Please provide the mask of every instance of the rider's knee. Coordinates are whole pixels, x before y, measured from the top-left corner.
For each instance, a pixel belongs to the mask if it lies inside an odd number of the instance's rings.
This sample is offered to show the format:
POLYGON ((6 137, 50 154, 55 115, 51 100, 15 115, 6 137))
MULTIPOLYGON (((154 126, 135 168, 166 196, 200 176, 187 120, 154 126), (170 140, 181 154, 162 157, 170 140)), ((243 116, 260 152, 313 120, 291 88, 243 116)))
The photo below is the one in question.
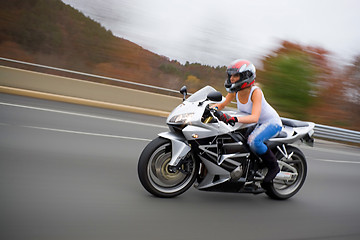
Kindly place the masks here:
POLYGON ((265 151, 266 153, 267 147, 262 141, 255 138, 253 139, 249 139, 248 143, 252 151, 258 154, 263 154, 265 151))

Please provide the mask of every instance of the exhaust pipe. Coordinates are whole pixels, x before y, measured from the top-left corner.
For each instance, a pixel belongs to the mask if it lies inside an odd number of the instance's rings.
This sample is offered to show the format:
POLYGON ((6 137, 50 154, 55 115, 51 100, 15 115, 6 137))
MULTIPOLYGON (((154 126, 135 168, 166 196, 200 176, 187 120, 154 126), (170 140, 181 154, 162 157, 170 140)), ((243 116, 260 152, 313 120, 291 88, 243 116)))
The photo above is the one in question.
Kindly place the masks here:
POLYGON ((296 179, 298 175, 298 173, 294 173, 282 171, 280 171, 275 178, 277 180, 288 181, 292 181, 296 180, 296 179))

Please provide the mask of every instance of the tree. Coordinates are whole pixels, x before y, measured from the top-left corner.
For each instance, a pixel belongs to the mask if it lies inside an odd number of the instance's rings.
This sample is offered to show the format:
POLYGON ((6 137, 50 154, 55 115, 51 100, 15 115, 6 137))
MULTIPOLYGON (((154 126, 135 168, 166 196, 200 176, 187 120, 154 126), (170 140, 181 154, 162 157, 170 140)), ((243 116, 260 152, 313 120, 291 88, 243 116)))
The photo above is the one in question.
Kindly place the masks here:
POLYGON ((360 55, 355 58, 355 59, 354 63, 348 67, 345 73, 345 77, 347 81, 344 87, 345 87, 345 94, 347 97, 347 101, 359 106, 357 110, 360 110, 360 63, 360 55))
POLYGON ((265 94, 268 94, 268 99, 282 115, 286 115, 293 118, 302 119, 306 118, 307 108, 313 104, 314 96, 314 85, 313 80, 316 76, 316 72, 311 62, 311 58, 307 53, 303 51, 301 47, 297 45, 293 45, 289 46, 288 42, 284 42, 283 47, 274 52, 274 54, 264 59, 263 64, 264 68, 263 71, 259 71, 258 77, 263 85, 265 94))
POLYGON ((344 77, 345 81, 343 85, 344 87, 344 99, 346 102, 347 107, 344 109, 351 114, 350 119, 351 128, 358 130, 360 130, 360 55, 355 58, 354 63, 347 68, 345 72, 345 76, 344 77))
POLYGON ((188 88, 190 92, 195 92, 201 88, 202 87, 201 80, 195 76, 193 75, 188 75, 187 79, 186 79, 185 83, 188 88))
POLYGON ((356 59, 352 65, 344 69, 340 69, 338 64, 332 63, 328 57, 330 53, 324 49, 318 47, 306 46, 284 41, 280 47, 274 51, 267 57, 263 59, 263 69, 258 71, 258 80, 263 86, 267 99, 280 113, 280 115, 303 120, 309 120, 314 122, 333 126, 344 127, 357 130, 360 129, 360 56, 356 59))

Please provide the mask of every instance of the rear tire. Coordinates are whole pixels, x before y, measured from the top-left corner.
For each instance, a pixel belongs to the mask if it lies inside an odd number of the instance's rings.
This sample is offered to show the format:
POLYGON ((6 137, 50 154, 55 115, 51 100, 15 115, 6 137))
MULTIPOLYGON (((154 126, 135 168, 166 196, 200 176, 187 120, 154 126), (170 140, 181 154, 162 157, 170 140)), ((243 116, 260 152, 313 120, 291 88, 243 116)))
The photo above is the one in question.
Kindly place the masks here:
MULTIPOLYGON (((301 188, 305 181, 307 173, 307 166, 306 159, 304 155, 298 148, 291 146, 286 146, 287 153, 289 154, 293 153, 290 159, 287 160, 278 150, 275 155, 278 161, 284 161, 292 167, 293 167, 297 170, 298 174, 297 178, 290 182, 285 182, 281 183, 280 181, 275 181, 265 193, 271 198, 279 200, 284 200, 289 198, 295 195, 301 188)), ((285 171, 288 169, 280 169, 285 171)))
POLYGON ((190 171, 188 173, 184 173, 178 170, 173 174, 168 168, 172 155, 171 140, 159 137, 148 144, 143 151, 140 156, 138 164, 138 177, 143 187, 150 193, 158 197, 168 198, 177 196, 183 193, 192 186, 196 178, 198 172, 199 166, 198 162, 191 158, 181 167, 190 171))

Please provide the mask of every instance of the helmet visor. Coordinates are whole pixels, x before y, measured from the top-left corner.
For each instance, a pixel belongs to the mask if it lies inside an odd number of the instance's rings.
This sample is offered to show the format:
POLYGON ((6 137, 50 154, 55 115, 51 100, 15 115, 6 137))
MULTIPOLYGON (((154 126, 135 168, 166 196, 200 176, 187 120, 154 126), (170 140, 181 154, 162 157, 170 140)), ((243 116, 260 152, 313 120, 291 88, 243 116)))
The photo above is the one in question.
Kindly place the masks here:
POLYGON ((231 69, 227 69, 227 74, 230 76, 234 75, 238 73, 239 73, 239 69, 237 68, 229 68, 231 69))
POLYGON ((240 72, 236 71, 239 69, 229 69, 227 72, 229 76, 229 78, 232 76, 240 76, 239 82, 240 81, 241 81, 249 79, 253 75, 251 71, 246 71, 238 73, 240 72))

